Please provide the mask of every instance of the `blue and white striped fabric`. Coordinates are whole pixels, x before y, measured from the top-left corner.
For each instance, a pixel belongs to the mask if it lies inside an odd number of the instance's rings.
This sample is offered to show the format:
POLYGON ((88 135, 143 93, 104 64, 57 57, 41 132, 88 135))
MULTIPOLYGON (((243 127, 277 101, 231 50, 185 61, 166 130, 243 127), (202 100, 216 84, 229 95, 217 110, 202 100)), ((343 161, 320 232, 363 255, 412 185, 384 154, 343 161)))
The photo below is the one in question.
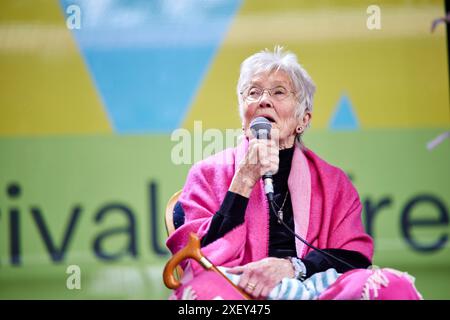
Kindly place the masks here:
MULTIPOLYGON (((283 278, 281 282, 276 287, 272 289, 267 298, 269 300, 314 300, 331 285, 335 282, 340 275, 335 269, 331 268, 326 271, 315 274, 303 281, 291 278, 283 278)), ((219 267, 219 268, 234 284, 238 284, 240 279, 240 275, 226 273, 227 268, 219 267)))

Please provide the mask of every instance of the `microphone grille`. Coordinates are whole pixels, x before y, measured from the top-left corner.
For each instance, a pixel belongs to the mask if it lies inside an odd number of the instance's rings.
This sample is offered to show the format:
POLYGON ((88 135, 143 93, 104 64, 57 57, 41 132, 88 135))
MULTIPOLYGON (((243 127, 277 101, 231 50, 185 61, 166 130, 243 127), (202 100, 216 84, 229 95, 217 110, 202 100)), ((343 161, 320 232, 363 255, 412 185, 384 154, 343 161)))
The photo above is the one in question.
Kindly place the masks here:
POLYGON ((272 126, 270 122, 267 118, 263 117, 257 117, 251 121, 250 125, 250 129, 251 129, 254 136, 258 138, 258 134, 261 130, 267 132, 267 134, 269 134, 272 128, 272 126))

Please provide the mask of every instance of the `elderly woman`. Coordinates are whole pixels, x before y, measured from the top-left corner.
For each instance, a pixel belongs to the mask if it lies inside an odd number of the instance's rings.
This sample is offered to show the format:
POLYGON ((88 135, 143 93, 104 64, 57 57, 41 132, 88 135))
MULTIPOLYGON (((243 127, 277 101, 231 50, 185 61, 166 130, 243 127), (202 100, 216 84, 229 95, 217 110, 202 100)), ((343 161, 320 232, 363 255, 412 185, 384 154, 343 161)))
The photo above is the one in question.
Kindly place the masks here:
MULTIPOLYGON (((195 232, 201 239, 202 251, 213 264, 227 268, 228 275, 239 276, 236 284, 254 298, 267 298, 272 290, 285 279, 304 280, 333 268, 338 275, 354 268, 365 269, 370 266, 373 252, 373 243, 371 238, 364 230, 361 220, 361 203, 357 192, 349 179, 342 170, 329 164, 303 145, 301 137, 310 125, 315 87, 311 78, 297 61, 296 56, 279 47, 273 52, 265 51, 252 55, 242 63, 237 89, 242 126, 246 139, 236 148, 226 150, 194 165, 191 169, 176 208, 177 213, 185 216, 185 223, 177 229, 166 242, 173 254, 185 246, 189 232, 195 232), (267 140, 254 138, 249 124, 257 117, 264 117, 270 121, 272 126, 271 138, 267 140), (274 197, 273 206, 269 206, 261 177, 268 172, 273 172, 274 197), (288 231, 284 223, 309 243, 333 256, 326 255, 310 248, 288 231), (232 159, 224 164, 222 159, 232 159)), ((183 298, 187 288, 195 291, 194 297, 207 299, 216 297, 235 299, 233 295, 225 290, 223 283, 208 278, 201 266, 194 262, 184 264, 183 287, 173 294, 173 298, 183 298)))

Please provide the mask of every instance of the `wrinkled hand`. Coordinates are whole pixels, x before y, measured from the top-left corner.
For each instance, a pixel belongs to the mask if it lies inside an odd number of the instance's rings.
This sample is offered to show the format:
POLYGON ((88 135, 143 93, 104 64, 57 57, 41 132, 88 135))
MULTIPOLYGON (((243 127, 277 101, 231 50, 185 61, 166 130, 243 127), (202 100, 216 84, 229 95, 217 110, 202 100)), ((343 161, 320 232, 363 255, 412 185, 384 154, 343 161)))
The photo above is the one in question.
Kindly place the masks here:
POLYGON ((243 290, 257 299, 260 298, 267 298, 270 292, 276 285, 280 283, 283 278, 288 277, 293 278, 295 274, 291 261, 287 259, 269 257, 258 261, 247 264, 247 265, 231 268, 226 271, 229 273, 241 275, 238 285, 243 290))
POLYGON ((254 138, 249 141, 249 145, 248 150, 244 159, 240 164, 238 169, 243 171, 254 183, 262 177, 261 176, 270 171, 274 174, 278 171, 279 157, 279 148, 276 140, 263 140, 254 138))
POLYGON ((279 161, 278 131, 274 130, 270 140, 258 139, 254 138, 250 139, 248 149, 246 155, 239 165, 230 187, 230 191, 240 194, 245 197, 249 197, 250 194, 255 184, 265 173, 270 172, 274 174, 278 171, 279 161))

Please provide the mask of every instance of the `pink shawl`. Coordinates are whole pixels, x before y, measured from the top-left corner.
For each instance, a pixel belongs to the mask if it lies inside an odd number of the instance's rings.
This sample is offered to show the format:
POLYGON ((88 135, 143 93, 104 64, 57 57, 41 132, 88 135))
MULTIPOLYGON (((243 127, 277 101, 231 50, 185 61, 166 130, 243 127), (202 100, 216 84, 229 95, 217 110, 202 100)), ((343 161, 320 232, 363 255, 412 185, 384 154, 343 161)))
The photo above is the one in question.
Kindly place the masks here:
MULTIPOLYGON (((373 242, 369 235, 365 233, 361 218, 361 204, 357 191, 342 170, 327 163, 309 150, 296 147, 294 153, 288 182, 294 215, 295 231, 310 243, 320 248, 334 248, 358 251, 371 260, 373 253, 373 242)), ((242 143, 235 148, 228 149, 195 164, 191 169, 179 200, 185 213, 185 223, 172 234, 167 241, 168 248, 174 253, 183 248, 187 241, 190 232, 195 232, 201 238, 207 233, 212 217, 219 209, 232 180, 235 171, 243 158, 248 147, 248 141, 244 138, 242 143)), ((268 202, 265 198, 262 181, 254 187, 250 197, 245 216, 245 222, 228 233, 223 237, 202 248, 203 253, 214 265, 229 267, 240 265, 259 260, 268 256, 269 229, 268 202)), ((204 269, 196 263, 182 265, 185 270, 184 280, 189 280, 204 269)), ((299 258, 304 257, 311 249, 296 239, 296 251, 299 258)))

